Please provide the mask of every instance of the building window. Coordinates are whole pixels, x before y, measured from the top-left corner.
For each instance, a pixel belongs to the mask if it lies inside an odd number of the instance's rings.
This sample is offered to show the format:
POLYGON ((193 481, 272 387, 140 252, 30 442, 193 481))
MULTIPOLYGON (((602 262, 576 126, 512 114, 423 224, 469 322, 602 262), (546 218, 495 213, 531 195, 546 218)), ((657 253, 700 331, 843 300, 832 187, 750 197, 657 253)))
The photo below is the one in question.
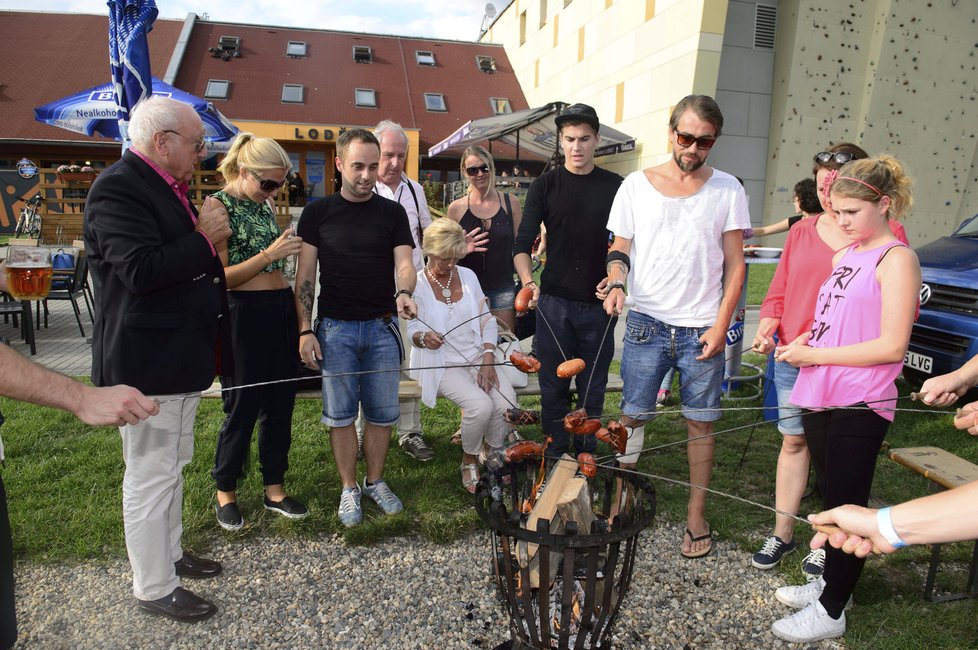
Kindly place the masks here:
POLYGON ((299 58, 306 56, 306 43, 301 41, 288 41, 287 46, 286 54, 288 57, 299 58))
POLYGON ((357 63, 372 63, 372 49, 368 46, 353 46, 353 60, 357 63))
POLYGON ((282 88, 282 97, 281 101, 284 103, 295 103, 299 104, 303 103, 304 87, 303 85, 295 84, 284 84, 282 88))
POLYGON ((547 18, 547 0, 540 0, 540 6, 539 27, 542 28, 545 26, 547 18))
POLYGON ((476 58, 477 65, 479 70, 486 73, 491 73, 495 72, 496 68, 495 62, 493 57, 484 55, 477 55, 476 58))
POLYGON ((438 112, 443 112, 447 111, 445 100, 443 95, 439 93, 424 93, 426 109, 429 111, 438 112))
POLYGON ((565 8, 569 5, 571 4, 572 0, 564 0, 563 5, 565 8))
POLYGON ((499 115, 512 113, 512 109, 510 102, 507 98, 490 97, 490 101, 494 116, 495 115, 499 115))
POLYGON ((434 53, 430 51, 422 51, 418 50, 420 51, 416 51, 416 61, 418 65, 431 66, 435 66, 436 64, 434 53))
POLYGON ((374 89, 360 88, 355 88, 355 103, 357 107, 377 108, 376 97, 376 92, 374 89))
POLYGON ((204 95, 205 98, 212 99, 227 99, 229 91, 230 82, 226 80, 209 79, 207 83, 204 95))
POLYGON ((526 15, 526 11, 520 12, 519 21, 519 44, 521 45, 525 44, 526 38, 526 24, 527 20, 526 15))
POLYGON ((776 26, 777 20, 777 7, 769 5, 757 4, 755 8, 754 41, 754 48, 759 49, 773 51, 775 48, 776 26))

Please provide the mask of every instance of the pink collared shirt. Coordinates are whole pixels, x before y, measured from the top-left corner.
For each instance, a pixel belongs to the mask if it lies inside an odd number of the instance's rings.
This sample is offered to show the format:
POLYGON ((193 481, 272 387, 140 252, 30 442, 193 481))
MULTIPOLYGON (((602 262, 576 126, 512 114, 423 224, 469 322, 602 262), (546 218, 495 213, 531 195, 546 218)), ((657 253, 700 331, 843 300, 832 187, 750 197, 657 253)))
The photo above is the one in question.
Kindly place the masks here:
MULTIPOLYGON (((171 188, 186 210, 192 221, 196 225, 197 221, 197 217, 191 207, 187 194, 189 190, 189 185, 184 182, 179 182, 171 175, 147 156, 134 147, 130 147, 130 150, 154 170, 167 184, 171 188)), ((205 238, 211 250, 212 255, 216 256, 217 252, 213 244, 204 232, 198 231, 205 238)))

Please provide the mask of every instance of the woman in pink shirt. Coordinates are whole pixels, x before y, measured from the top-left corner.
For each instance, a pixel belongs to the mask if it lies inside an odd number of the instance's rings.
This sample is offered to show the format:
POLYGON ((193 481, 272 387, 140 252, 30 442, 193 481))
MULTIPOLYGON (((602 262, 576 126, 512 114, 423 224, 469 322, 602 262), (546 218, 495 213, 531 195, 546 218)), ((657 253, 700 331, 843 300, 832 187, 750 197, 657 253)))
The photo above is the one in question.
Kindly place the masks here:
MULTIPOLYGON (((849 163, 827 181, 836 222, 851 244, 835 253, 831 273, 819 288, 811 330, 775 350, 777 360, 801 368, 790 401, 806 410, 802 417, 807 444, 823 490, 823 507, 827 509, 848 503, 866 506, 879 450, 892 418, 897 393, 894 383, 901 370, 917 306, 921 274, 915 254, 893 234, 888 222, 907 213, 911 205, 910 180, 899 161, 886 155, 849 163)), ((792 642, 809 642, 841 636, 845 631, 845 610, 865 561, 832 548, 827 550, 823 578, 798 587, 782 587, 776 591, 777 600, 801 611, 775 622, 771 630, 776 636, 792 642)))

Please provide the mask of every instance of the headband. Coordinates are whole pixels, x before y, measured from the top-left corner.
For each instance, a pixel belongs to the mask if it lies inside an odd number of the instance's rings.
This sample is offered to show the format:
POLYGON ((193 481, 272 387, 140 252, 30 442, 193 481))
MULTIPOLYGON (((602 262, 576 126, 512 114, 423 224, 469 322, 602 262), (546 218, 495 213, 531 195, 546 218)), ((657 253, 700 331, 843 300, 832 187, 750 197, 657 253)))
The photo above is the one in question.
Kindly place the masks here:
POLYGON ((848 176, 839 176, 832 180, 846 180, 855 182, 860 184, 870 189, 875 192, 878 196, 882 197, 883 193, 879 189, 872 185, 866 182, 859 179, 848 176))

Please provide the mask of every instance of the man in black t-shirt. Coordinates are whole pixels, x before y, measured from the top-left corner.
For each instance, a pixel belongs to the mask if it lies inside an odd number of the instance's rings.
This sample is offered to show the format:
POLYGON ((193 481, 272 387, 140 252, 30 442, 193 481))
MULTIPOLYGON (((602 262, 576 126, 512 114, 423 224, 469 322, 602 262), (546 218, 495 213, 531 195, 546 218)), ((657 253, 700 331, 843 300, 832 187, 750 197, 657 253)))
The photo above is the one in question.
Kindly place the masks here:
MULTIPOLYGON (((530 305, 537 310, 535 345, 541 368, 538 375, 541 389, 541 420, 544 433, 552 439, 546 454, 557 457, 567 451, 569 439, 561 421, 568 411, 571 380, 556 377, 556 368, 564 360, 577 357, 585 360, 586 368, 576 378, 577 407, 585 407, 590 417, 599 417, 602 411, 609 367, 614 351, 613 333, 615 317, 610 324, 594 289, 605 276, 609 233, 606 226, 611 206, 622 179, 618 174, 596 167, 592 158, 599 139, 599 122, 594 108, 583 104, 573 104, 555 118, 560 143, 565 159, 563 165, 535 179, 529 189, 518 234, 514 246, 514 265, 523 286, 533 286, 534 292, 530 305), (541 276, 542 287, 537 287, 532 276, 530 252, 542 224, 546 227, 548 262, 541 276)), ((577 453, 594 451, 596 444, 594 436, 574 435, 574 446, 577 453)))
POLYGON ((349 129, 338 137, 336 167, 342 178, 341 191, 305 206, 297 230, 303 241, 296 276, 296 301, 300 331, 300 355, 306 366, 321 367, 323 374, 323 422, 331 427, 331 445, 343 487, 337 516, 349 528, 361 521, 360 492, 367 493, 387 515, 398 514, 404 507, 382 478, 393 424, 399 417, 398 391, 400 366, 404 355, 396 317, 413 318, 418 311, 412 297, 417 276, 412 259, 413 242, 405 210, 400 204, 373 193, 378 174, 380 147, 375 135, 363 129, 349 129), (364 437, 366 473, 362 486, 358 484, 356 473, 358 446, 354 424, 361 404, 366 422, 364 437), (312 327, 317 262, 320 270, 320 290, 316 329, 312 327))

